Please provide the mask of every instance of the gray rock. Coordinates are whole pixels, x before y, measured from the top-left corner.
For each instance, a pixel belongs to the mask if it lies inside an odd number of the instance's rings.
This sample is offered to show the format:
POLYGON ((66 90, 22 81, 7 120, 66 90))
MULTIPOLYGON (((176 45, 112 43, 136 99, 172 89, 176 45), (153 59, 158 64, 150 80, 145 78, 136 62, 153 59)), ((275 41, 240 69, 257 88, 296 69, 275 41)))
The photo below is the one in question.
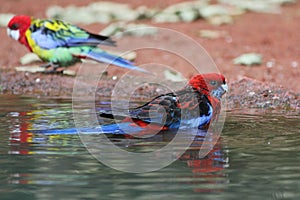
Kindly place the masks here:
POLYGON ((153 17, 154 22, 173 22, 184 21, 188 22, 193 21, 199 18, 200 17, 199 12, 200 9, 208 5, 209 1, 210 0, 200 0, 196 1, 192 1, 179 3, 168 7, 153 17))
POLYGON ((164 70, 164 77, 168 80, 169 80, 173 82, 182 82, 187 80, 181 75, 183 74, 179 73, 169 70, 164 70))
MULTIPOLYGON (((88 6, 89 10, 93 12, 98 14, 103 13, 111 17, 112 20, 118 20, 129 21, 137 19, 138 15, 138 14, 134 9, 130 8, 130 6, 126 4, 115 3, 111 2, 106 2, 102 1, 100 2, 93 3, 88 6)), ((97 18, 99 17, 96 14, 97 18)))
POLYGON ((246 53, 248 54, 244 54, 234 59, 233 62, 235 64, 239 64, 249 66, 255 65, 259 65, 263 63, 262 62, 263 56, 261 54, 253 53, 246 53))
POLYGON ((172 22, 179 22, 180 20, 179 16, 173 13, 162 12, 158 14, 153 17, 153 21, 157 23, 172 22))
POLYGON ((223 37, 224 38, 228 36, 228 33, 226 31, 210 30, 200 30, 199 32, 199 36, 203 38, 211 39, 215 39, 223 37))
POLYGON ((226 7, 222 5, 217 5, 218 4, 214 5, 211 5, 203 7, 199 9, 199 12, 201 16, 202 17, 206 19, 209 18, 216 16, 220 16, 229 15, 229 12, 227 8, 226 10, 226 7))
POLYGON ((297 1, 293 0, 217 0, 221 3, 235 6, 243 9, 252 11, 257 12, 272 13, 276 13, 280 12, 280 6, 284 4, 290 3, 294 3, 297 1))
POLYGON ((138 14, 137 19, 150 19, 158 13, 160 11, 157 9, 152 9, 148 8, 145 6, 138 6, 140 7, 136 8, 137 16, 138 14))
POLYGON ((124 31, 126 24, 127 23, 120 21, 122 22, 118 22, 112 23, 103 29, 101 31, 99 34, 107 36, 113 36, 120 33, 124 31))
POLYGON ((28 53, 26 54, 22 57, 20 58, 20 62, 23 66, 24 65, 30 64, 34 62, 41 61, 41 60, 36 54, 32 53, 28 53))
POLYGON ((181 12, 180 11, 179 16, 181 20, 182 21, 186 22, 190 22, 195 20, 199 18, 200 16, 198 11, 194 9, 187 9, 183 12, 181 12))
POLYGON ((4 13, 0 14, 0 27, 6 27, 11 18, 15 15, 14 14, 8 13, 4 13))
POLYGON ((236 7, 231 7, 219 4, 215 4, 213 5, 209 5, 205 7, 202 7, 199 11, 201 17, 209 21, 211 24, 216 25, 230 24, 233 23, 233 16, 240 15, 244 13, 245 12, 241 9, 236 7))
POLYGON ((229 15, 219 15, 215 16, 208 18, 208 22, 213 25, 217 25, 218 26, 226 24, 232 24, 234 22, 232 17, 229 15))
POLYGON ((158 30, 158 28, 149 26, 150 25, 142 24, 129 23, 121 22, 116 22, 111 24, 101 31, 100 34, 103 35, 112 36, 118 34, 118 36, 129 35, 134 36, 138 36, 153 35, 157 34, 158 30))
POLYGON ((47 17, 54 18, 59 18, 74 23, 82 23, 86 24, 95 23, 107 23, 112 21, 117 20, 129 21, 137 19, 139 14, 135 10, 131 8, 126 4, 115 3, 111 2, 95 2, 83 7, 70 6, 63 8, 59 6, 52 6, 47 9, 46 13, 47 17))

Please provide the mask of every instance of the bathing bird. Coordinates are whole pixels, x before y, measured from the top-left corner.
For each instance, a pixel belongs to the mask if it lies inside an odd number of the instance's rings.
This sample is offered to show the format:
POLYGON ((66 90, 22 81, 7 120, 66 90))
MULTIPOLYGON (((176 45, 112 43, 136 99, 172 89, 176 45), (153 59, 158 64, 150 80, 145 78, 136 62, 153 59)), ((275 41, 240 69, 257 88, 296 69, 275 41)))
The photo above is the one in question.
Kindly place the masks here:
POLYGON ((225 78, 222 74, 212 73, 200 74, 196 75, 189 80, 185 87, 177 91, 170 93, 160 95, 141 106, 129 110, 128 116, 114 115, 108 111, 100 113, 100 116, 106 118, 117 118, 123 121, 117 124, 110 124, 101 126, 102 131, 105 133, 118 133, 127 132, 131 133, 146 130, 144 129, 163 130, 169 130, 181 128, 192 128, 207 129, 211 121, 216 118, 220 111, 221 107, 221 97, 229 90, 225 78))
POLYGON ((179 129, 187 129, 194 128, 204 131, 208 129, 211 122, 218 117, 221 107, 221 100, 223 95, 229 90, 225 78, 222 74, 212 73, 207 74, 198 74, 191 78, 183 88, 174 92, 159 95, 148 102, 138 107, 132 108, 127 112, 121 110, 116 114, 109 110, 100 110, 99 113, 100 117, 104 120, 109 119, 117 119, 120 123, 108 123, 95 127, 62 129, 42 130, 37 131, 38 133, 49 134, 76 134, 79 132, 87 134, 107 134, 131 136, 133 135, 146 134, 163 131, 175 131, 179 129))

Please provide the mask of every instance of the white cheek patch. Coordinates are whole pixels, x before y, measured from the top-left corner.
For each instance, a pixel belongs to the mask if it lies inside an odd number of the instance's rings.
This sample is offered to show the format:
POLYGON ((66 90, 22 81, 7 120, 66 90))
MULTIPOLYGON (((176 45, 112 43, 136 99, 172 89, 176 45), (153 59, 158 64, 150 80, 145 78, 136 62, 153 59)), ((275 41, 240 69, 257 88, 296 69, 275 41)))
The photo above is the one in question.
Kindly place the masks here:
POLYGON ((20 34, 19 30, 15 30, 7 29, 7 34, 12 38, 16 40, 19 40, 20 36, 20 34))

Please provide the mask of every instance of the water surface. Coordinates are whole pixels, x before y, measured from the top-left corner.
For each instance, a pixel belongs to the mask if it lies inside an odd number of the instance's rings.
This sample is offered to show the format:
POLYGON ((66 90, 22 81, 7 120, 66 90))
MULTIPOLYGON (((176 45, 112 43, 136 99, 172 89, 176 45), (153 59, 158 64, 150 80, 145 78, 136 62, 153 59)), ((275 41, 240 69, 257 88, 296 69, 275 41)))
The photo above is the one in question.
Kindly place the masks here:
MULTIPOLYGON (((300 158, 299 115, 285 114, 263 114, 253 111, 229 111, 221 137, 212 150, 206 157, 200 159, 196 148, 192 147, 175 162, 163 169, 149 173, 134 174, 117 171, 106 166, 90 155, 77 134, 63 134, 47 135, 31 131, 33 130, 74 128, 71 100, 45 99, 39 99, 15 96, 1 96, 0 111, 0 199, 99 199, 233 199, 300 199, 300 158)), ((143 149, 152 149, 165 144, 169 141, 168 134, 157 136, 155 140, 131 140, 127 138, 116 138, 115 142, 131 142, 126 148, 131 151, 139 151, 143 149)), ((99 102, 97 107, 105 107, 105 103, 99 102)), ((125 160, 119 159, 120 165, 125 164, 125 160)))

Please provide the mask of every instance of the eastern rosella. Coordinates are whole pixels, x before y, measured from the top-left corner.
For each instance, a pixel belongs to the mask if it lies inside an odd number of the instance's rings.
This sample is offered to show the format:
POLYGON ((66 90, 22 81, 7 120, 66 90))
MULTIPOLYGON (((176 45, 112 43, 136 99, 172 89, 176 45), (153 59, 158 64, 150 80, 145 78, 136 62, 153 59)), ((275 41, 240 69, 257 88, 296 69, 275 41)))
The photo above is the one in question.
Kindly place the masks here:
POLYGON ((110 54, 97 47, 99 45, 115 46, 115 42, 108 37, 91 33, 75 25, 56 19, 34 19, 28 16, 20 15, 18 16, 14 16, 9 22, 7 31, 9 36, 23 44, 32 52, 38 55, 43 61, 47 62, 49 63, 43 67, 53 67, 55 72, 57 67, 64 67, 72 65, 79 61, 83 58, 87 58, 125 68, 146 72, 147 71, 132 64, 132 63, 118 56, 110 54))

